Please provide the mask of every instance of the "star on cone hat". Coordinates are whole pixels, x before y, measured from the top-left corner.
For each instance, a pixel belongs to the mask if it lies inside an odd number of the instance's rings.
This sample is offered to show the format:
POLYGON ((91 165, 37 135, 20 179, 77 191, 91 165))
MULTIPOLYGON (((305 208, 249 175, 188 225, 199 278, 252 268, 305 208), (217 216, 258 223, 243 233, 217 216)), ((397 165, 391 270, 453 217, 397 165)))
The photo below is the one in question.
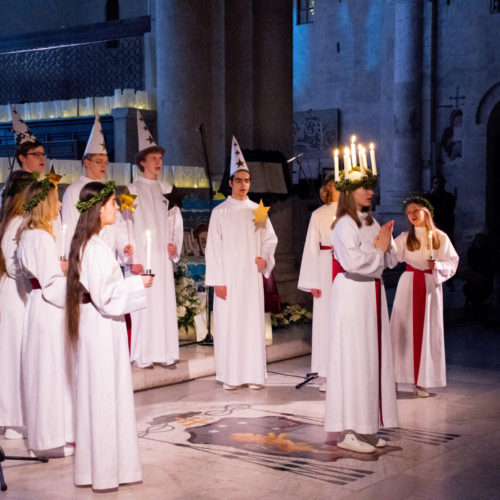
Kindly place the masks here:
POLYGON ((230 167, 230 177, 236 172, 241 170, 249 172, 249 170, 236 138, 232 136, 231 158, 230 167))
POLYGON ((106 155, 108 154, 106 148, 104 137, 100 120, 99 115, 96 115, 94 123, 84 152, 84 156, 88 154, 99 154, 106 155))
POLYGON ((141 151, 150 147, 157 146, 156 142, 149 130, 139 110, 137 110, 137 118, 138 140, 138 150, 141 151))
POLYGON ((15 134, 18 145, 22 144, 26 142, 36 142, 36 137, 32 134, 27 125, 13 105, 9 105, 11 110, 12 122, 12 132, 15 134))

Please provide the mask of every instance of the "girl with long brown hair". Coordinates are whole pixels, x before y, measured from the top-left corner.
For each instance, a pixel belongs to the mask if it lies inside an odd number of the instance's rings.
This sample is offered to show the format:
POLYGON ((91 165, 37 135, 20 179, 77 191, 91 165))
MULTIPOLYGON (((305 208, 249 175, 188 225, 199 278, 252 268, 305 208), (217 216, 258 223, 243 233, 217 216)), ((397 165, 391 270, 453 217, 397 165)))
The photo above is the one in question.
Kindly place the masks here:
POLYGON ((332 240, 336 262, 339 271, 334 280, 331 293, 331 318, 328 360, 325 429, 329 432, 339 432, 338 447, 361 453, 372 453, 387 443, 375 435, 381 427, 393 427, 398 425, 398 420, 386 297, 381 276, 385 267, 393 267, 397 262, 392 238, 393 220, 380 227, 369 211, 377 178, 369 172, 362 174, 358 171, 351 171, 348 178, 335 184, 341 192, 337 209, 337 217, 332 233, 332 240))
POLYGON ((115 488, 120 484, 140 481, 142 477, 138 449, 132 381, 126 329, 124 314, 146 307, 146 288, 152 286, 153 276, 140 275, 124 279, 119 265, 112 251, 101 235, 105 226, 114 224, 118 208, 116 203, 113 182, 106 183, 92 182, 85 185, 80 192, 80 201, 75 205, 80 213, 70 248, 67 277, 66 322, 68 339, 76 353, 76 448, 74 464, 74 481, 76 485, 91 485, 95 490, 115 488))
POLYGON ((429 397, 428 387, 446 387, 446 371, 444 341, 443 300, 442 283, 454 275, 458 266, 459 258, 448 236, 442 231, 436 228, 433 219, 433 208, 427 199, 417 196, 411 196, 404 201, 404 210, 410 223, 410 229, 397 237, 395 241, 397 250, 398 260, 407 264, 405 272, 401 275, 397 289, 391 317, 391 334, 393 349, 396 382, 412 384, 416 397, 429 397))
POLYGON ((27 297, 24 278, 16 257, 17 248, 16 235, 22 220, 25 188, 37 179, 30 173, 22 170, 17 170, 9 177, 2 195, 2 209, 0 217, 0 368, 0 378, 2 385, 0 392, 0 426, 6 426, 5 437, 9 439, 19 439, 24 437, 24 420, 22 408, 21 387, 21 352, 23 321, 27 297))
POLYGON ((320 197, 324 204, 312 212, 304 247, 298 284, 298 288, 313 295, 312 345, 311 356, 311 372, 316 373, 323 379, 318 389, 322 392, 326 391, 326 382, 323 381, 326 376, 330 319, 330 296, 332 280, 332 255, 333 249, 331 241, 331 227, 336 218, 337 204, 339 193, 336 189, 333 176, 328 176, 320 190, 320 197))
POLYGON ((64 309, 66 284, 53 231, 53 223, 57 219, 61 205, 56 188, 47 175, 42 181, 34 183, 27 187, 23 206, 25 213, 17 235, 19 244, 17 254, 20 265, 31 286, 27 302, 24 320, 22 354, 22 375, 24 407, 28 449, 34 455, 66 456, 73 453, 73 412, 70 357, 66 348, 64 329, 64 309))

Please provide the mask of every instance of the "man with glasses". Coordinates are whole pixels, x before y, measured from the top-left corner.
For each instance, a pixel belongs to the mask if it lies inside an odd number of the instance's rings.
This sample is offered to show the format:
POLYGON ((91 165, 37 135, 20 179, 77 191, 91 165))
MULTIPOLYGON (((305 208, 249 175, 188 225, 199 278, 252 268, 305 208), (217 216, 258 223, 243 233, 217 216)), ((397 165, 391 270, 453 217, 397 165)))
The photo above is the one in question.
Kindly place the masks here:
MULTIPOLYGON (((62 200, 62 208, 61 212, 63 224, 66 226, 65 247, 65 256, 68 257, 72 239, 79 217, 79 213, 76 208, 76 204, 79 200, 80 192, 83 186, 88 183, 97 181, 103 182, 106 175, 108 164, 108 157, 103 134, 101 123, 98 115, 96 115, 93 127, 83 156, 82 163, 86 170, 86 175, 82 175, 78 181, 67 187, 62 200)), ((119 223, 118 217, 116 224, 112 226, 106 226, 103 237, 112 249, 117 251, 120 260, 122 264, 127 264, 129 259, 133 253, 133 248, 126 237, 126 229, 124 236, 121 231, 116 231, 115 225, 119 223)))

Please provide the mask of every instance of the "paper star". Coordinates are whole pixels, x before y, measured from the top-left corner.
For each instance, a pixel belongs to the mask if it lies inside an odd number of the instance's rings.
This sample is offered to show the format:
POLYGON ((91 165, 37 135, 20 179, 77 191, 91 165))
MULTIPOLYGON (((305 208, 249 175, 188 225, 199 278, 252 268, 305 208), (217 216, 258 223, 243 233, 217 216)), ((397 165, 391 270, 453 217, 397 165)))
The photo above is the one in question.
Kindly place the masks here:
POLYGON ((164 198, 169 202, 169 208, 173 208, 171 207, 176 206, 182 209, 182 202, 184 195, 176 186, 172 186, 172 192, 163 194, 164 198))
POLYGON ((153 137, 150 134, 149 136, 146 140, 151 144, 155 142, 153 137))
POLYGON ((101 146, 104 151, 106 151, 105 143, 104 142, 99 144, 101 145, 101 146))
POLYGON ((134 202, 138 195, 132 194, 127 188, 126 191, 122 194, 118 196, 118 197, 120 201, 120 211, 123 212, 126 210, 130 210, 131 212, 135 212, 134 202))
POLYGON ((254 222, 255 226, 255 230, 259 229, 260 228, 265 228, 266 226, 267 216, 268 218, 267 212, 269 211, 270 207, 265 207, 261 198, 259 205, 256 210, 251 210, 255 217, 254 222))
POLYGON ((49 182, 53 184, 56 188, 59 182, 62 177, 62 175, 59 175, 55 173, 54 167, 52 164, 49 174, 49 182))
POLYGON ((239 168, 240 167, 244 165, 244 163, 241 159, 237 161, 236 164, 239 168))

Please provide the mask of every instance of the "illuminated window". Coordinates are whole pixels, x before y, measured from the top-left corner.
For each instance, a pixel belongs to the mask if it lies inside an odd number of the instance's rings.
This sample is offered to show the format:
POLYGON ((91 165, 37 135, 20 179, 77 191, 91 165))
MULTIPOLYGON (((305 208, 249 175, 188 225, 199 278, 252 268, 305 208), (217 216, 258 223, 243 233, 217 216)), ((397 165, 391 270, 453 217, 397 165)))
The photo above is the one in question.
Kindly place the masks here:
POLYGON ((303 24, 312 23, 314 14, 315 0, 297 0, 297 25, 303 24))

